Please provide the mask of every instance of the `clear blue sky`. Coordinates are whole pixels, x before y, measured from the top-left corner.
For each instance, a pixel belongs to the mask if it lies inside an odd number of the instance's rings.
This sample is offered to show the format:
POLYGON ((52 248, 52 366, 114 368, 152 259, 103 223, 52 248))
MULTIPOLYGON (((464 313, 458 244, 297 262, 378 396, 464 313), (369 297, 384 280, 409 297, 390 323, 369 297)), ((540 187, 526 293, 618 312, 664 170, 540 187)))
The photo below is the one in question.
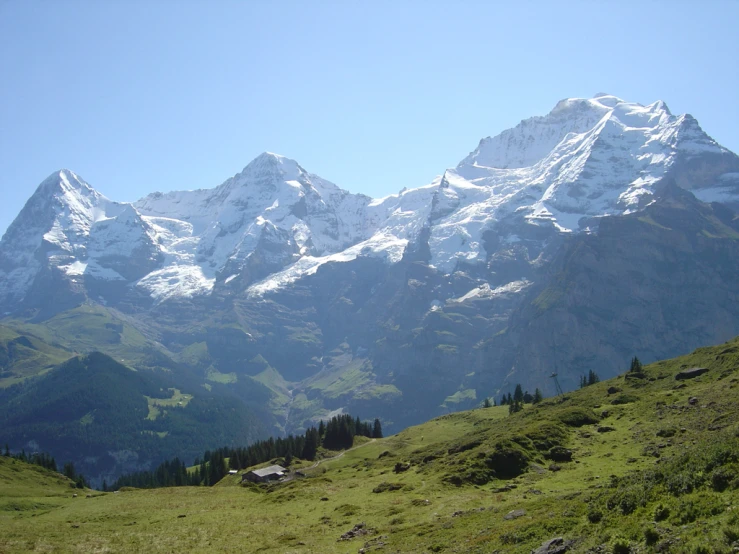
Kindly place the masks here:
POLYGON ((404 1, 226 2, 146 1, 0 0, 0 234, 39 184, 51 171, 69 167, 113 200, 132 201, 151 191, 215 187, 266 149, 298 160, 304 168, 353 191, 380 196, 426 183, 474 149, 481 137, 495 134, 529 116, 546 113, 562 98, 606 92, 643 103, 664 99, 674 113, 691 112, 716 140, 739 153, 739 38, 739 1, 665 2, 462 2, 404 1))

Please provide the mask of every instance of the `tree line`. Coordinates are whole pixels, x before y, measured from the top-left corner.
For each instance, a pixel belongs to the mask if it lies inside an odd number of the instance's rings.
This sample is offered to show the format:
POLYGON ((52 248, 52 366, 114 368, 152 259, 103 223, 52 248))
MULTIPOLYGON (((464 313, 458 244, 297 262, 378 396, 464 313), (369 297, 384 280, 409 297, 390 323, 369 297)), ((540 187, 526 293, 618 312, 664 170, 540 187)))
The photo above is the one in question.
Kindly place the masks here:
POLYGON ((375 419, 373 423, 366 422, 347 414, 333 417, 327 422, 321 420, 318 427, 312 426, 302 435, 292 435, 282 438, 273 438, 257 441, 246 447, 223 447, 205 452, 201 458, 196 458, 194 462, 195 469, 188 471, 186 465, 177 458, 164 462, 152 471, 141 471, 121 476, 113 484, 111 489, 116 490, 124 486, 140 488, 153 488, 177 486, 211 486, 218 482, 231 470, 240 470, 281 457, 287 467, 297 458, 313 461, 316 457, 320 447, 330 450, 341 450, 351 447, 355 436, 363 436, 371 438, 382 438, 382 428, 379 419, 375 419))
MULTIPOLYGON (((536 388, 533 395, 528 391, 524 391, 521 385, 517 384, 513 394, 509 393, 501 395, 500 405, 508 405, 509 409, 509 413, 514 413, 522 410, 524 404, 538 404, 544 399, 543 395, 539 388, 536 388)), ((484 407, 490 406, 490 400, 486 399, 484 407)), ((495 405, 495 400, 492 404, 495 405)))
MULTIPOLYGON (((24 450, 16 454, 11 453, 8 445, 6 443, 3 456, 30 464, 39 466, 52 471, 59 473, 58 467, 55 458, 47 453, 36 453, 26 454, 24 450)), ((77 488, 89 488, 89 484, 85 477, 77 472, 72 462, 68 462, 63 465, 62 474, 74 482, 77 488)))
POLYGON ((580 380, 579 388, 581 389, 594 384, 600 382, 599 376, 593 370, 589 370, 588 375, 581 375, 580 380))

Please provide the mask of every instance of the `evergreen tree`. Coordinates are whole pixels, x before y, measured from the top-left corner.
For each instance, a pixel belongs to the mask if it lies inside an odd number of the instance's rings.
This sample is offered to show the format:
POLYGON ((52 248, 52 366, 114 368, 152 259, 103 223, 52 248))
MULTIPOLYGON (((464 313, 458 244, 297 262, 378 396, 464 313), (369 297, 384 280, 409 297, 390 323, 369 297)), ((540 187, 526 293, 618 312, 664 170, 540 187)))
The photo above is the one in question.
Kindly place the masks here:
POLYGON ((642 373, 643 369, 643 367, 641 363, 638 358, 634 356, 631 362, 630 369, 628 370, 632 373, 642 373))
POLYGON ((508 405, 512 405, 513 403, 513 398, 510 392, 509 392, 507 396, 507 403, 508 405))
POLYGON ((5 447, 4 456, 9 457, 10 457, 9 445, 6 442, 5 447))
POLYGON ((325 435, 326 428, 323 420, 321 420, 319 424, 318 431, 320 438, 323 438, 325 435))
POLYGON ((502 406, 508 404, 507 398, 505 394, 503 394, 501 398, 500 405, 502 406))
POLYGON ((483 408, 488 408, 493 406, 489 397, 486 397, 483 403, 483 408))
POLYGON ((592 370, 590 370, 588 376, 587 385, 592 385, 598 383, 600 380, 599 376, 592 370))
POLYGON ((205 457, 201 462, 199 470, 199 476, 198 483, 206 486, 209 484, 208 481, 207 465, 206 464, 205 457))
POLYGON ((318 430, 314 427, 312 427, 306 431, 304 447, 300 458, 311 461, 315 459, 320 441, 318 430))
POLYGON ((536 388, 532 402, 533 404, 537 404, 541 402, 543 400, 543 396, 539 388, 536 388))
POLYGON ((76 473, 73 462, 68 462, 64 464, 62 474, 63 472, 63 475, 70 479, 70 480, 75 481, 76 477, 76 473))
POLYGON ((376 418, 374 422, 372 433, 372 438, 383 438, 383 436, 381 424, 380 420, 376 418))
POLYGON ((519 404, 523 402, 524 393, 520 384, 516 384, 515 390, 513 398, 514 402, 519 403, 519 404))
POLYGON ((525 403, 529 403, 529 404, 533 402, 533 395, 532 395, 527 391, 526 391, 523 396, 523 402, 525 403))

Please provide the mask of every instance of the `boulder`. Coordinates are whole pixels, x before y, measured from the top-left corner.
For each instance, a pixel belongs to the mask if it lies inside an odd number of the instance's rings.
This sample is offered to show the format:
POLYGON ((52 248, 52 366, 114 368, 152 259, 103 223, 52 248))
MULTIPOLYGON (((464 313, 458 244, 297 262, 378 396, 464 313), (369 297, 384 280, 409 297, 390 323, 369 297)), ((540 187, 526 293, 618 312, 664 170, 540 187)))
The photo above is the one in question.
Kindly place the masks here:
POLYGON ((548 454, 549 459, 553 460, 555 462, 568 462, 572 460, 572 451, 564 447, 560 446, 556 446, 551 448, 548 454))
POLYGON ((575 541, 571 540, 565 540, 561 537, 557 537, 545 541, 539 548, 532 550, 532 554, 563 554, 571 549, 575 541))
POLYGON ((697 377, 709 371, 709 368, 692 368, 681 371, 675 375, 675 380, 681 380, 692 379, 697 377))
POLYGON ((523 509, 518 509, 510 511, 504 517, 505 520, 510 520, 519 518, 525 515, 526 515, 526 511, 523 509))

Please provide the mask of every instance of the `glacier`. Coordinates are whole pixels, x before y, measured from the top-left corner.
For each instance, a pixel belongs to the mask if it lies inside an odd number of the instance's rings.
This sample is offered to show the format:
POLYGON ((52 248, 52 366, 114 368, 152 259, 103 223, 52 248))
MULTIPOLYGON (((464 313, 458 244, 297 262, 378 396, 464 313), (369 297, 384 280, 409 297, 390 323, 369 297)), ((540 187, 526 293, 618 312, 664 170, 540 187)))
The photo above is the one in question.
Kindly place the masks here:
MULTIPOLYGON (((30 295, 44 270, 77 284, 91 281, 125 284, 156 303, 213 294, 219 286, 260 298, 316 273, 322 265, 372 257, 396 264, 418 240, 428 241, 429 264, 445 274, 489 260, 486 243, 492 236, 500 244, 514 244, 533 227, 564 234, 592 232, 601 218, 641 210, 652 202, 660 183, 672 179, 704 201, 738 202, 739 198, 739 157, 716 143, 689 114, 673 115, 662 100, 643 106, 605 93, 592 97, 560 100, 547 115, 532 117, 495 136, 482 139, 474 151, 428 184, 379 199, 349 192, 301 167, 296 161, 267 151, 253 160, 242 171, 215 188, 151 194, 131 204, 109 200, 68 169, 59 171, 44 180, 0 241, 0 304, 11 305, 30 295)), ((462 298, 504 293, 507 289, 475 289, 462 298)), ((522 280, 513 289, 526 286, 522 280)))

